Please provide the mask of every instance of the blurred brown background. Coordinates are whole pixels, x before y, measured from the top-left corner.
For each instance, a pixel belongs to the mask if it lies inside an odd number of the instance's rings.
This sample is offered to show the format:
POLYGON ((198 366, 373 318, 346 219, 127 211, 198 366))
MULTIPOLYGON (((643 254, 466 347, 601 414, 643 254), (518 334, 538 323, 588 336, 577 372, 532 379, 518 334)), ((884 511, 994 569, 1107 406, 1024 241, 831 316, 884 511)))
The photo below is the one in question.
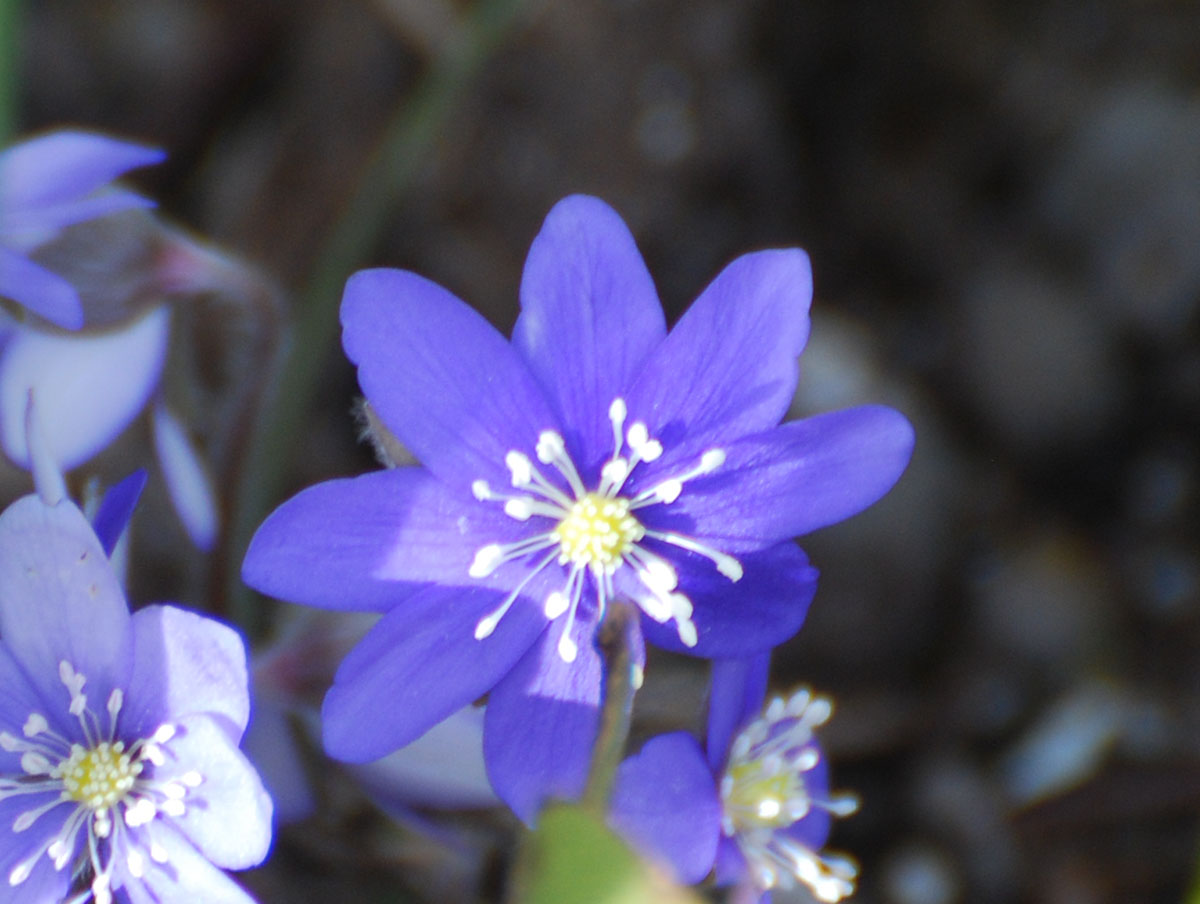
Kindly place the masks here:
MULTIPOLYGON (((827 736, 838 784, 861 792, 862 812, 837 826, 834 844, 862 861, 861 904, 1175 902, 1182 896, 1200 854, 1200 567, 1196 507, 1200 447, 1200 6, 1189 0, 969 0, 810 2, 799 0, 544 0, 529 3, 447 110, 363 264, 402 266, 438 280, 509 329, 524 254, 547 209, 567 192, 600 194, 630 222, 673 317, 733 255, 761 246, 803 245, 813 257, 817 298, 796 413, 882 400, 903 409, 918 427, 917 456, 898 489, 868 514, 803 541, 824 578, 806 628, 776 657, 778 683, 810 682, 840 701, 827 736)), ((429 0, 40 0, 26 4, 20 113, 25 132, 67 122, 148 140, 169 150, 170 162, 135 178, 171 218, 254 262, 297 291, 389 122, 462 31, 468 4, 429 0)), ((347 900, 351 882, 365 900, 458 900, 412 864, 426 853, 396 855, 365 816, 337 836, 285 835, 276 862, 254 881, 264 900, 347 900)), ((290 488, 373 466, 348 416, 356 385, 330 332, 323 370, 295 446, 290 488)), ((696 705, 701 692, 665 690, 644 703, 650 717, 696 705)), ((487 900, 496 871, 484 869, 472 892, 487 900)))

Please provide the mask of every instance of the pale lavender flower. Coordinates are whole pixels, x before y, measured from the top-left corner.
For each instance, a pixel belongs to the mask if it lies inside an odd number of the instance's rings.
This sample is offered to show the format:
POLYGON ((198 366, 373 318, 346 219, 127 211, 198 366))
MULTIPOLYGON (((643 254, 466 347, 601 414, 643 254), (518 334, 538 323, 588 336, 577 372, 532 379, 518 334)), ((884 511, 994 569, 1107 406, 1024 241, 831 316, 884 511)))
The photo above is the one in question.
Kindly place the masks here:
POLYGON ((76 330, 84 325, 84 314, 78 291, 69 281, 31 260, 28 253, 55 237, 65 227, 127 209, 152 206, 153 201, 109 184, 129 170, 161 162, 166 156, 159 150, 80 131, 59 131, 33 138, 0 151, 0 298, 11 299, 35 315, 59 327, 76 330))
MULTIPOLYGON (((106 536, 104 545, 74 503, 27 496, 0 513, 0 902, 111 902, 119 893, 132 904, 238 903, 252 899, 220 869, 250 867, 264 860, 271 841, 271 805, 253 768, 238 748, 249 714, 245 647, 237 632, 211 619, 168 605, 149 606, 132 615, 106 554, 119 532, 131 499, 123 497, 97 514, 106 536)), ((137 494, 132 484, 121 495, 137 494)))

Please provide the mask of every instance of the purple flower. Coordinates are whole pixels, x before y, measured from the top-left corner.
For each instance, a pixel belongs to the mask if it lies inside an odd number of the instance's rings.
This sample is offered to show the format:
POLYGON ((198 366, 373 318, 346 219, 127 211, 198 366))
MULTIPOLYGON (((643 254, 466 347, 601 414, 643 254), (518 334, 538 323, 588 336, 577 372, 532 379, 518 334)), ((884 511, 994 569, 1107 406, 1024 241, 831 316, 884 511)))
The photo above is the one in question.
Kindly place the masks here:
MULTIPOLYGON (((149 606, 132 615, 97 533, 68 499, 52 505, 35 495, 15 501, 0 518, 0 901, 111 902, 118 889, 131 904, 252 901, 220 868, 245 868, 261 862, 270 847, 271 805, 255 772, 238 748, 249 714, 245 648, 236 632, 215 621, 169 605, 149 606)), ((107 543, 115 542, 129 498, 100 509, 107 543)))
POLYGON ((717 277, 668 335, 653 283, 625 224, 597 198, 573 196, 555 205, 530 251, 521 287, 521 312, 510 343, 464 302, 419 275, 396 270, 364 270, 348 281, 342 307, 343 343, 374 412, 421 464, 315 485, 281 506, 257 531, 242 570, 248 584, 280 598, 328 608, 376 610, 385 616, 343 663, 324 704, 325 748, 341 760, 367 761, 402 746, 471 700, 490 691, 484 742, 489 774, 499 796, 528 820, 547 795, 572 796, 581 791, 597 723, 603 665, 592 639, 609 601, 623 596, 641 608, 644 636, 661 647, 707 657, 747 656, 788 639, 801 627, 817 575, 791 538, 844 518, 873 503, 894 484, 911 455, 912 427, 887 407, 863 407, 778 426, 796 388, 798 357, 807 338, 811 275, 802 250, 766 251, 738 258, 717 277))
POLYGON ((741 886, 748 901, 773 888, 787 890, 802 882, 822 902, 836 902, 853 893, 857 869, 851 861, 820 852, 830 831, 831 815, 847 815, 858 807, 853 796, 829 794, 826 757, 813 733, 832 713, 829 701, 802 689, 786 699, 777 696, 763 711, 768 655, 748 660, 714 662, 706 754, 691 734, 676 733, 655 737, 618 769, 611 822, 637 847, 669 863, 681 881, 695 884, 715 868, 717 884, 741 886))
POLYGON ((165 155, 158 150, 84 132, 59 131, 31 139, 0 152, 0 298, 12 299, 32 313, 59 327, 78 330, 85 321, 79 294, 69 281, 30 260, 27 254, 54 237, 64 227, 126 209, 152 206, 152 202, 134 193, 108 186, 113 180, 129 170, 161 162, 165 155))

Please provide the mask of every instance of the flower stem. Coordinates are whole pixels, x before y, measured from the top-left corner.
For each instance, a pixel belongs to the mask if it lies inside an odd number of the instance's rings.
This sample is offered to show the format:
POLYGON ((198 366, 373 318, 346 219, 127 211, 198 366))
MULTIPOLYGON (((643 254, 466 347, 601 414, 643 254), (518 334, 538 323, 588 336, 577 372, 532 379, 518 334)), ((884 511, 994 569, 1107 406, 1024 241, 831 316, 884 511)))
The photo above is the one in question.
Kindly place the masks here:
POLYGON ((14 137, 17 126, 17 119, 19 72, 22 56, 19 38, 21 13, 20 0, 0 0, 0 148, 4 147, 14 137))
POLYGON ((597 642, 604 656, 606 667, 605 694, 600 716, 600 725, 582 803, 600 819, 606 819, 613 790, 616 772, 623 758, 629 734, 633 701, 636 692, 632 654, 634 632, 638 630, 638 616, 636 608, 628 602, 619 599, 611 602, 597 633, 597 642))
MULTIPOLYGON (((478 70, 499 45, 525 4, 525 0, 481 0, 469 12, 452 39, 448 40, 406 103, 398 111, 363 170, 361 181, 318 255, 296 308, 298 316, 268 390, 269 398, 251 443, 250 461, 237 490, 228 541, 228 561, 241 562, 252 533, 289 484, 294 456, 302 449, 306 408, 338 333, 337 314, 345 279, 362 263, 401 196, 415 178, 448 117, 463 96, 478 70)), ((253 594, 241 584, 235 568, 223 580, 230 604, 228 612, 253 638, 266 628, 253 594)))

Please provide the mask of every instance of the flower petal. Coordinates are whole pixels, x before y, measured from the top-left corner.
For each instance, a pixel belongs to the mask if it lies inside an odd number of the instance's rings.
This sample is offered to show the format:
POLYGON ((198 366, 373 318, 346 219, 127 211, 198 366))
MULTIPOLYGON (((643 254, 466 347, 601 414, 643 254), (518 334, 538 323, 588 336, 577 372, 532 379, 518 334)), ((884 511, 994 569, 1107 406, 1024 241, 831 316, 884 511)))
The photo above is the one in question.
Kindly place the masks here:
MULTIPOLYGON (((669 557, 678 574, 680 591, 691 600, 698 637, 696 646, 686 646, 680 640, 673 622, 660 624, 644 616, 641 624, 648 640, 669 650, 707 658, 737 658, 760 653, 792 637, 800 629, 816 589, 817 570, 809 565, 807 557, 794 543, 787 542, 738 558, 745 572, 737 583, 720 574, 707 559, 687 553, 672 552, 669 557)), ((619 574, 618 590, 635 599, 633 579, 624 568, 619 574)))
POLYGON ((112 687, 124 686, 130 663, 129 613, 124 595, 99 542, 83 514, 67 500, 51 508, 35 496, 26 496, 11 505, 0 518, 0 636, 46 702, 59 701, 63 704, 44 715, 65 714, 70 695, 59 676, 59 663, 66 661, 89 682, 84 690, 99 708, 112 687))
POLYGON ((721 806, 713 776, 695 739, 687 733, 680 732, 651 738, 637 755, 625 760, 618 769, 612 804, 611 824, 637 849, 656 854, 672 866, 679 881, 688 885, 701 881, 712 868, 721 831, 721 806))
POLYGON ((28 460, 24 427, 25 403, 31 388, 36 395, 38 417, 48 445, 65 471, 86 461, 110 443, 144 407, 159 378, 166 352, 170 314, 165 307, 152 311, 126 328, 99 334, 52 335, 29 329, 18 331, 0 357, 0 440, 10 459, 26 468, 28 460))
POLYGON ((0 297, 11 298, 36 315, 62 328, 75 330, 83 326, 84 318, 81 300, 77 291, 69 281, 12 251, 0 246, 0 297))
POLYGON ((743 659, 715 659, 712 664, 706 748, 709 766, 715 773, 723 770, 734 737, 737 731, 759 712, 766 694, 770 657, 769 652, 743 659))
POLYGON ((383 756, 415 740, 440 721, 489 690, 523 656, 547 625, 540 608, 520 597, 500 621, 493 634, 479 641, 473 636, 479 619, 498 608, 504 595, 494 590, 429 587, 419 591, 384 617, 349 654, 338 669, 333 687, 327 693, 322 711, 325 747, 330 756, 350 762, 366 762, 383 756))
MULTIPOLYGON (((178 733, 166 746, 180 772, 196 771, 203 780, 184 798, 185 810, 182 816, 171 816, 171 822, 211 863, 225 868, 240 869, 256 865, 265 859, 271 844, 272 804, 254 767, 229 736, 226 726, 207 716, 195 714, 177 723, 178 733)), ((170 778, 175 776, 168 768, 166 775, 170 778)))
POLYGON ((145 485, 147 478, 146 470, 138 469, 106 491, 93 520, 93 527, 106 553, 111 556, 131 518, 145 485))
POLYGON ((77 131, 58 131, 22 142, 0 153, 0 197, 4 198, 6 207, 17 209, 58 203, 85 195, 110 182, 129 170, 162 162, 166 156, 163 151, 95 134, 77 131))
POLYGON ((217 508, 216 494, 205 465, 180 422, 163 404, 155 404, 152 419, 155 450, 164 476, 172 503, 192 542, 203 551, 210 551, 216 543, 220 520, 217 508))
POLYGON ((484 751, 489 777, 497 794, 525 823, 532 824, 539 810, 550 798, 575 799, 583 792, 598 726, 603 677, 603 663, 593 643, 595 626, 578 620, 571 635, 579 647, 576 660, 565 663, 557 650, 561 629, 556 623, 490 694, 485 718, 484 751))
POLYGON ((645 420, 652 434, 668 446, 686 429, 686 442, 677 447, 680 454, 690 454, 700 446, 768 428, 780 422, 794 394, 798 375, 798 358, 808 337, 811 275, 807 254, 797 248, 759 252, 741 256, 724 269, 684 314, 640 374, 627 400, 631 419, 645 420))
POLYGON ((261 525, 252 540, 243 565, 242 580, 259 591, 290 601, 333 609, 387 611, 413 592, 412 582, 436 581, 452 585, 500 586, 497 582, 478 581, 467 574, 475 554, 482 546, 514 538, 514 531, 528 530, 503 514, 501 507, 479 503, 471 496, 453 492, 420 468, 409 467, 369 473, 356 478, 327 481, 308 488, 279 507, 261 525))
POLYGON ((507 486, 510 476, 504 464, 506 454, 513 449, 533 450, 540 431, 558 427, 538 384, 514 349, 483 317, 442 287, 414 274, 397 270, 377 269, 357 272, 347 283, 341 309, 344 348, 357 367, 360 386, 386 425, 423 465, 450 486, 469 492, 472 481, 485 478, 497 486, 507 486))
POLYGON ((195 713, 217 718, 234 744, 240 740, 248 722, 250 708, 246 648, 243 640, 236 630, 212 618, 173 606, 153 605, 138 610, 132 617, 134 665, 122 718, 126 732, 147 737, 160 725, 195 713))
POLYGON ((131 876, 120 860, 116 860, 118 877, 132 904, 256 904, 254 898, 201 854, 175 826, 156 818, 138 831, 139 840, 144 839, 145 876, 141 878, 131 876), (166 863, 160 864, 151 861, 148 853, 151 843, 166 856, 166 863))
POLYGON ((912 427, 900 412, 881 406, 862 406, 797 421, 726 446, 726 465, 714 475, 693 481, 674 504, 647 513, 647 523, 659 519, 700 537, 723 551, 736 552, 799 536, 854 515, 877 501, 896 483, 911 458, 914 436, 912 427))
POLYGON ((69 870, 55 871, 52 859, 44 854, 38 856, 27 879, 13 886, 10 880, 13 870, 29 858, 61 830, 67 809, 55 809, 45 814, 27 830, 18 836, 11 832, 11 827, 19 813, 47 802, 41 795, 19 796, 0 803, 0 826, 7 835, 5 845, 0 848, 0 904, 36 904, 62 901, 66 896, 70 879, 69 870))
POLYGON ((645 361, 666 335, 665 320, 652 279, 628 229, 615 210, 596 198, 576 194, 555 204, 529 250, 521 285, 521 310, 511 339, 555 407, 559 420, 578 435, 583 467, 591 466, 612 452, 612 431, 607 414, 611 402, 626 391, 645 361))

